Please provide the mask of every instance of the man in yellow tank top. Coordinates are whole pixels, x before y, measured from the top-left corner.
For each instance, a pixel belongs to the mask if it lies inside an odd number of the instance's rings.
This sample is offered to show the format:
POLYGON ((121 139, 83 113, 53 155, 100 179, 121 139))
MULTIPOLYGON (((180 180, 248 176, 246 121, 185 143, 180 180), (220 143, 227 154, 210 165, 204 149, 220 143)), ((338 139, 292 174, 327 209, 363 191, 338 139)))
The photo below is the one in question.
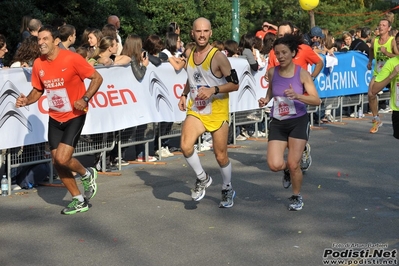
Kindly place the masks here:
POLYGON ((370 133, 376 133, 382 124, 378 114, 378 103, 377 96, 372 93, 372 89, 374 82, 375 78, 382 68, 387 60, 399 54, 399 52, 395 42, 394 37, 389 35, 391 28, 391 22, 387 19, 381 19, 378 26, 379 31, 379 35, 371 43, 369 57, 369 61, 367 66, 370 71, 371 69, 373 59, 375 59, 375 64, 372 78, 369 85, 368 92, 369 105, 373 116, 373 125, 371 129, 370 128, 370 133))
POLYGON ((216 159, 220 167, 220 170, 223 181, 222 190, 222 197, 219 207, 224 208, 232 207, 235 194, 231 182, 231 164, 228 157, 227 150, 228 128, 229 130, 229 98, 228 93, 239 89, 238 80, 236 72, 232 69, 229 61, 225 55, 215 49, 209 44, 209 40, 212 34, 211 24, 209 20, 205 18, 199 18, 194 21, 191 35, 196 42, 196 46, 190 54, 186 67, 188 78, 185 88, 182 94, 178 105, 181 111, 187 111, 187 116, 183 124, 181 139, 181 149, 185 157, 187 162, 192 168, 197 176, 195 188, 191 190, 191 196, 193 200, 198 201, 202 199, 205 195, 205 189, 211 185, 212 179, 205 171, 202 166, 198 155, 194 149, 194 145, 200 135, 207 131, 211 133, 213 142, 213 148, 216 159), (186 99, 189 98, 188 105, 186 99))

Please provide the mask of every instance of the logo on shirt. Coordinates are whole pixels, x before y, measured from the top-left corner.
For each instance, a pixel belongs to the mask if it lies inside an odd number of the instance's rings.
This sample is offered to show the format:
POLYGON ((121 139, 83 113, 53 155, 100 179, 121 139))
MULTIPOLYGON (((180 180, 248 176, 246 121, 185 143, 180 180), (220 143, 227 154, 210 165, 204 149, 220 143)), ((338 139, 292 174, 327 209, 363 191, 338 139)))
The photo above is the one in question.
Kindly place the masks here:
POLYGON ((39 72, 39 76, 42 77, 44 77, 45 73, 44 70, 40 70, 39 72))
POLYGON ((193 78, 196 83, 200 83, 203 78, 201 73, 198 71, 196 71, 195 73, 194 71, 193 78))

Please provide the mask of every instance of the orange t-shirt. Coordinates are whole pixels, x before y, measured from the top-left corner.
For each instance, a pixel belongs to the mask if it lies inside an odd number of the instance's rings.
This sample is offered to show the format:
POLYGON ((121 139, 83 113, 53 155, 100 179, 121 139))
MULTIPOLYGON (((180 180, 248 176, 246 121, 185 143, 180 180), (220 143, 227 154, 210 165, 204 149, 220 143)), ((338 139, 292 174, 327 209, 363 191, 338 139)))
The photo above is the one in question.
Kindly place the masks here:
MULTIPOLYGON (((300 66, 305 70, 307 71, 308 69, 308 64, 312 65, 317 63, 322 60, 313 49, 309 46, 305 44, 300 44, 299 47, 298 52, 294 59, 293 58, 293 63, 300 66)), ((268 70, 271 68, 279 65, 279 63, 276 57, 273 49, 269 52, 269 57, 267 69, 268 70)))
POLYGON ((270 27, 267 31, 260 30, 256 32, 256 37, 263 39, 264 37, 267 33, 271 33, 276 35, 277 33, 278 32, 274 29, 270 27))
POLYGON ((83 57, 76 53, 66 50, 60 50, 54 61, 47 61, 44 55, 35 60, 33 65, 31 83, 33 87, 41 91, 45 90, 47 96, 49 107, 49 116, 59 122, 65 122, 71 119, 79 116, 85 114, 85 112, 74 109, 74 102, 82 98, 86 90, 84 80, 92 75, 96 71, 83 57))

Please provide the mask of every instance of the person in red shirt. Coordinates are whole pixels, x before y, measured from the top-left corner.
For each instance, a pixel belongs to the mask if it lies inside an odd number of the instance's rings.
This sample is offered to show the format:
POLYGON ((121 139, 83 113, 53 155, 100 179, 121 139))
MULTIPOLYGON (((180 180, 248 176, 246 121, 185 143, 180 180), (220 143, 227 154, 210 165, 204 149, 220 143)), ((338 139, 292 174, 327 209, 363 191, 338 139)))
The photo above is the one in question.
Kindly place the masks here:
POLYGON ((277 26, 269 23, 268 22, 264 22, 262 26, 262 29, 256 32, 256 37, 257 37, 263 40, 264 36, 268 33, 271 32, 269 33, 277 34, 277 26))
POLYGON ((71 203, 60 212, 63 214, 73 214, 87 211, 89 207, 88 200, 95 196, 97 189, 96 179, 97 171, 93 168, 86 168, 76 159, 72 157, 84 124, 89 101, 102 84, 103 78, 82 56, 70 51, 60 49, 57 45, 58 30, 50 26, 44 26, 39 29, 38 40, 41 56, 34 61, 31 82, 33 88, 27 97, 21 93, 16 102, 16 107, 22 107, 35 103, 46 92, 48 101, 49 111, 48 141, 50 147, 54 165, 61 179, 73 198, 71 203), (79 173, 82 177, 81 181, 85 192, 83 197, 78 187, 72 171, 79 173), (87 90, 84 82, 85 78, 92 79, 87 90))
MULTIPOLYGON (((324 65, 322 58, 318 54, 314 52, 310 46, 305 44, 300 44, 298 53, 293 60, 294 64, 300 65, 303 69, 308 70, 308 65, 316 65, 311 75, 314 80, 322 69, 324 65)), ((278 30, 278 34, 277 38, 281 38, 286 34, 293 34, 294 30, 294 25, 290 22, 284 22, 279 25, 278 30)), ((273 50, 270 51, 268 65, 267 70, 280 64, 275 55, 273 50)), ((267 79, 267 72, 264 77, 267 79)))

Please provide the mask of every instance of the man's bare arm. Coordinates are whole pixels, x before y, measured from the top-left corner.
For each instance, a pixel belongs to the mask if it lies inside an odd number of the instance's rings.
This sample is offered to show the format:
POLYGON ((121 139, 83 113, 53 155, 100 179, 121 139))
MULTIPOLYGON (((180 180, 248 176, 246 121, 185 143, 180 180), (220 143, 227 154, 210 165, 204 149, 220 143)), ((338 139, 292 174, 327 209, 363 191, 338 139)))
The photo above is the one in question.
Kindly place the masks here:
POLYGON ((26 97, 22 92, 21 95, 17 98, 16 103, 16 107, 23 107, 31 104, 36 102, 42 95, 44 91, 45 90, 39 90, 35 88, 33 88, 30 93, 26 97))

